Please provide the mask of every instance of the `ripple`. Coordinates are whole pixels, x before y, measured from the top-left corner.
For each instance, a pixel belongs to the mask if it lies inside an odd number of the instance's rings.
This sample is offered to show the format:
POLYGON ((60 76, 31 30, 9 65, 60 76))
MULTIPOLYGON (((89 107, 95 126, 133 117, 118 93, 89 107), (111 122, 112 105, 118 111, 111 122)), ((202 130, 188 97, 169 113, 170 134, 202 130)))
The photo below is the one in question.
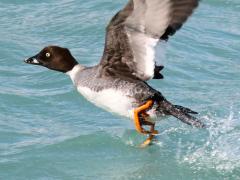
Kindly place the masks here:
POLYGON ((182 29, 173 36, 167 44, 163 71, 165 79, 161 81, 152 80, 148 83, 164 94, 171 102, 192 108, 200 113, 199 117, 203 119, 210 126, 205 130, 201 130, 190 127, 173 118, 161 121, 157 126, 160 132, 154 145, 146 149, 139 149, 138 145, 146 138, 135 132, 133 123, 129 120, 120 118, 101 110, 88 102, 76 92, 69 79, 61 73, 50 71, 45 68, 27 65, 23 63, 23 59, 30 57, 49 44, 59 45, 69 48, 76 59, 85 65, 92 65, 97 63, 101 57, 104 46, 105 28, 111 18, 126 2, 125 0, 116 1, 108 0, 85 1, 85 0, 33 1, 2 0, 0 3, 1 23, 0 34, 0 102, 0 173, 2 179, 54 179, 106 179, 219 179, 226 178, 239 179, 240 157, 239 125, 240 114, 239 91, 240 85, 239 36, 240 38, 239 5, 238 0, 216 0, 202 1, 199 8, 182 29))

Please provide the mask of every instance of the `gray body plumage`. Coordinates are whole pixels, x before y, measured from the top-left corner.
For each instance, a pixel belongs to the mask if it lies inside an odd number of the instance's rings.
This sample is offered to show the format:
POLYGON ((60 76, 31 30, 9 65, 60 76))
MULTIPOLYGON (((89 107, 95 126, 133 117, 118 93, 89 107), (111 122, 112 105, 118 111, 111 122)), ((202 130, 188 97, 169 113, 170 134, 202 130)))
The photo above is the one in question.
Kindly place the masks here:
POLYGON ((113 77, 111 76, 102 78, 98 74, 98 66, 90 67, 85 67, 77 65, 69 74, 74 84, 82 95, 86 97, 86 98, 100 107, 108 110, 115 113, 128 117, 133 118, 132 111, 136 108, 144 104, 148 100, 153 100, 154 104, 147 112, 150 116, 150 121, 154 121, 159 120, 159 116, 171 115, 175 116, 182 121, 188 124, 193 125, 197 127, 204 127, 203 123, 189 114, 196 114, 196 112, 182 106, 174 105, 165 99, 160 92, 150 87, 145 81, 124 77, 113 77), (112 100, 120 100, 124 99, 124 103, 117 101, 114 104, 112 100), (103 101, 95 100, 100 97, 104 97, 103 101), (103 95, 103 92, 107 92, 111 89, 111 93, 103 95), (88 89, 87 93, 81 90, 85 88, 88 89), (110 99, 111 103, 107 103, 104 101, 109 101, 110 99), (116 108, 112 106, 120 106, 120 108, 116 108), (126 108, 121 106, 121 105, 126 106, 126 108), (92 98, 88 97, 92 96, 92 98), (125 111, 129 111, 128 113, 125 111))
POLYGON ((73 80, 75 85, 78 86, 90 88, 92 90, 96 92, 99 92, 108 89, 113 89, 117 91, 121 91, 124 95, 135 100, 136 106, 137 107, 147 101, 145 100, 151 99, 156 96, 161 97, 163 98, 160 92, 159 92, 151 87, 145 82, 144 81, 123 76, 111 76, 103 77, 99 76, 99 68, 102 68, 97 65, 98 66, 88 67, 83 67, 75 76, 74 80, 73 80))

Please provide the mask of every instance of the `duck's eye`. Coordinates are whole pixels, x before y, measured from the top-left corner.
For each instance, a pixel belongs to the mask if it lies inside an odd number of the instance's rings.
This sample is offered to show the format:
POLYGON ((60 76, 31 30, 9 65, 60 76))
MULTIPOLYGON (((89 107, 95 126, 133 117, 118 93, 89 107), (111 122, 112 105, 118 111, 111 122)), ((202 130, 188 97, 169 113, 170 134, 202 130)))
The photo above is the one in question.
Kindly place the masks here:
POLYGON ((50 53, 48 52, 45 54, 48 59, 50 57, 50 53))

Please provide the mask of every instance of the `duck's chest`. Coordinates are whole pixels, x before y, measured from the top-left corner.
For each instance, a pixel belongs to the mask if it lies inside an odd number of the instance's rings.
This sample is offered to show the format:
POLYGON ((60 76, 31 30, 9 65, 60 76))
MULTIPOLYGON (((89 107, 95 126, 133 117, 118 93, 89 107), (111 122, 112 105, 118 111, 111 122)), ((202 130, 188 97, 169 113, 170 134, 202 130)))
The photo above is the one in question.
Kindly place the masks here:
POLYGON ((97 106, 113 113, 119 114, 119 115, 131 118, 133 117, 133 110, 135 106, 136 108, 136 103, 135 99, 129 96, 125 93, 119 90, 114 89, 112 88, 104 89, 99 91, 95 91, 87 87, 79 86, 77 88, 80 93, 88 100, 97 106))

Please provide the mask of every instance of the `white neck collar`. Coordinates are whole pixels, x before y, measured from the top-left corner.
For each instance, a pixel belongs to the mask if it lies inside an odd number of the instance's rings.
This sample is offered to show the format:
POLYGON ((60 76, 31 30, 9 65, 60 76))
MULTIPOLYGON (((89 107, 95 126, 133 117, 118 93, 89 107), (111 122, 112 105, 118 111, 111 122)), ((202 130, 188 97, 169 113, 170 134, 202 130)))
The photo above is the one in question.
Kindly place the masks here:
POLYGON ((84 66, 83 66, 79 64, 78 64, 74 66, 73 69, 65 73, 70 76, 71 79, 74 83, 74 80, 78 73, 83 69, 84 69, 84 66))

